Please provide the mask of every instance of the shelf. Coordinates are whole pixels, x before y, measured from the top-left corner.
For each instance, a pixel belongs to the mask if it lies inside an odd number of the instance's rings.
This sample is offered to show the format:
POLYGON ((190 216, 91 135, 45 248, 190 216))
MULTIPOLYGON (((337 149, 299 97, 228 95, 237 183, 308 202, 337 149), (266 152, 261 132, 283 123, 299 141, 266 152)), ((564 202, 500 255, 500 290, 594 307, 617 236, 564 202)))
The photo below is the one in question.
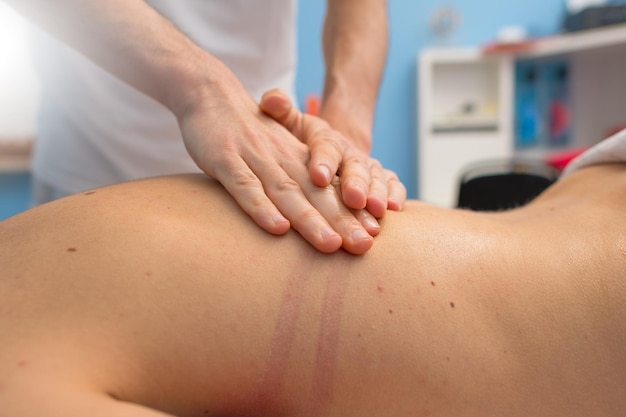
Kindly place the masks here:
POLYGON ((617 24, 609 26, 568 33, 542 38, 532 39, 518 43, 493 43, 482 48, 482 53, 487 56, 492 55, 510 54, 518 58, 537 58, 569 54, 601 48, 616 46, 623 46, 626 42, 626 24, 617 24))
POLYGON ((498 118, 495 116, 487 116, 483 117, 461 117, 450 119, 435 120, 432 125, 432 133, 448 133, 457 132, 461 133, 476 132, 492 132, 498 130, 498 118))
MULTIPOLYGON (((456 200, 460 175, 472 164, 482 161, 521 158, 529 160, 546 160, 552 156, 581 150, 593 145, 614 128, 626 124, 626 84, 623 80, 626 69, 626 24, 610 26, 514 43, 493 44, 482 47, 458 47, 426 49, 420 53, 418 64, 418 197, 427 202, 446 207, 453 207, 456 200), (566 145, 551 147, 544 141, 526 146, 518 140, 516 127, 519 84, 518 71, 521 65, 536 65, 543 71, 561 63, 567 64, 568 72, 567 104, 571 112, 569 141, 566 145)), ((541 87, 541 99, 548 103, 548 95, 552 93, 547 83, 541 87)), ((545 106, 541 111, 543 123, 540 131, 546 130, 545 118, 548 113, 545 106)))

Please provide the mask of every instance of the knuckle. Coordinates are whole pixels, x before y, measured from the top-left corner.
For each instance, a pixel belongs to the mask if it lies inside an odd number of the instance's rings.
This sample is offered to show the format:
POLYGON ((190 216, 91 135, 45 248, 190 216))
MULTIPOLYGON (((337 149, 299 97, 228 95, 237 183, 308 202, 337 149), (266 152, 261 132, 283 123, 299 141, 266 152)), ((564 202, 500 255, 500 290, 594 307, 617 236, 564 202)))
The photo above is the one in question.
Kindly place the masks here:
POLYGON ((393 171, 389 170, 385 170, 385 173, 387 177, 388 181, 398 181, 399 183, 399 178, 397 174, 393 171))
POLYGON ((345 211, 339 211, 333 214, 333 220, 334 224, 345 224, 347 228, 359 227, 360 225, 353 214, 349 212, 345 211))
POLYGON ((384 171, 384 169, 381 162, 379 160, 372 158, 370 158, 370 166, 374 169, 378 171, 384 171))
POLYGON ((246 171, 239 172, 233 175, 234 181, 236 187, 245 188, 251 188, 259 186, 259 180, 253 172, 248 170, 244 170, 246 171))
POLYGON ((226 173, 234 171, 237 165, 237 161, 239 158, 234 152, 229 150, 230 151, 225 151, 212 153, 208 152, 206 154, 206 160, 218 171, 226 173))
POLYGON ((312 222, 319 218, 320 214, 317 210, 311 207, 312 208, 307 208, 300 211, 298 215, 298 223, 303 224, 311 223, 312 222))
POLYGON ((312 135, 311 145, 327 147, 332 148, 337 152, 342 153, 344 146, 342 138, 338 133, 334 131, 329 127, 325 127, 325 128, 317 130, 314 135, 312 135))
POLYGON ((276 181, 275 187, 276 191, 280 193, 288 193, 299 192, 301 188, 297 182, 292 178, 286 176, 282 178, 277 182, 276 181))
POLYGON ((347 165, 354 166, 352 167, 358 166, 364 169, 368 168, 367 167, 367 163, 366 162, 360 155, 356 154, 350 154, 344 156, 344 164, 347 165))
POLYGON ((257 212, 268 206, 268 199, 263 195, 253 195, 249 200, 249 207, 248 212, 252 213, 253 212, 257 212))

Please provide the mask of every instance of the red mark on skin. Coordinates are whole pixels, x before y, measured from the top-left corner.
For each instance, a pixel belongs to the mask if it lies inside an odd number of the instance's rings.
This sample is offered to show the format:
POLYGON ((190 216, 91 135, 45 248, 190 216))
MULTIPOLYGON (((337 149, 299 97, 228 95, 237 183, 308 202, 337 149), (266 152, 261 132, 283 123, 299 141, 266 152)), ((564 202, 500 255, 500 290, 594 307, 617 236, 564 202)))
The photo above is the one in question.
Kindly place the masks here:
POLYGON ((258 383, 257 394, 253 402, 246 407, 249 415, 261 415, 272 414, 272 399, 281 392, 289 360, 289 356, 296 333, 298 320, 300 316, 306 286, 311 273, 303 272, 312 270, 312 260, 305 263, 297 263, 288 280, 283 296, 276 324, 262 374, 258 383))
MULTIPOLYGON (((19 360, 17 363, 17 367, 10 370, 4 375, 2 375, 3 379, 4 380, 8 380, 10 381, 12 376, 17 372, 18 372, 18 368, 23 368, 25 367, 30 363, 26 360, 19 360)), ((0 393, 3 393, 2 392, 6 387, 5 383, 1 382, 0 383, 0 393)), ((0 416, 4 416, 1 411, 0 412, 0 416)))
POLYGON ((333 394, 333 387, 337 358, 340 334, 341 313, 345 296, 348 274, 343 274, 335 268, 327 278, 327 284, 322 313, 316 359, 316 366, 314 371, 312 389, 310 398, 311 406, 311 415, 321 415, 322 407, 331 402, 333 394))
POLYGON ((384 290, 384 288, 382 284, 378 284, 377 288, 380 293, 381 291, 381 294, 384 290))
POLYGON ((77 252, 77 248, 73 247, 69 247, 71 248, 67 248, 67 252, 77 252))

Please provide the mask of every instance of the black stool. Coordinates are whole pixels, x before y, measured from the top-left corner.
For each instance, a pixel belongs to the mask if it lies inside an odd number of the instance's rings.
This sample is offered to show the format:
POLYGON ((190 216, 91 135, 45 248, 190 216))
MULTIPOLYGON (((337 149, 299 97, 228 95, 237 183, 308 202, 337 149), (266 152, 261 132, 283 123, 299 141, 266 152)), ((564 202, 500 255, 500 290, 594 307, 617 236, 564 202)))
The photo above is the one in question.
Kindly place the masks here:
POLYGON ((486 161, 472 165, 463 172, 460 183, 459 192, 458 207, 478 211, 500 211, 522 206, 533 199, 558 179, 559 171, 551 166, 539 161, 512 159, 513 160, 486 161))

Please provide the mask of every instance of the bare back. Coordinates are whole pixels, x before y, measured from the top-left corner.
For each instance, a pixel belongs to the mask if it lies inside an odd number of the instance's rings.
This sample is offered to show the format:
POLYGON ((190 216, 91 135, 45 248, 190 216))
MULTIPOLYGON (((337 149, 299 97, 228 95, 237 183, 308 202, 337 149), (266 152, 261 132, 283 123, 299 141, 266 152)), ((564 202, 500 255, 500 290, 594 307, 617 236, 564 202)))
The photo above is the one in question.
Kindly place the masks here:
POLYGON ((294 233, 281 237, 269 236, 250 221, 216 184, 200 176, 165 177, 104 188, 51 203, 0 223, 0 410, 15 410, 11 417, 27 416, 38 406, 23 400, 32 389, 49 389, 52 380, 61 392, 92 393, 145 406, 181 417, 215 415, 360 416, 618 415, 626 408, 626 359, 622 349, 626 340, 626 167, 615 165, 585 169, 557 185, 528 207, 503 213, 485 214, 441 209, 413 201, 402 213, 388 213, 372 250, 363 256, 318 254, 294 233))

